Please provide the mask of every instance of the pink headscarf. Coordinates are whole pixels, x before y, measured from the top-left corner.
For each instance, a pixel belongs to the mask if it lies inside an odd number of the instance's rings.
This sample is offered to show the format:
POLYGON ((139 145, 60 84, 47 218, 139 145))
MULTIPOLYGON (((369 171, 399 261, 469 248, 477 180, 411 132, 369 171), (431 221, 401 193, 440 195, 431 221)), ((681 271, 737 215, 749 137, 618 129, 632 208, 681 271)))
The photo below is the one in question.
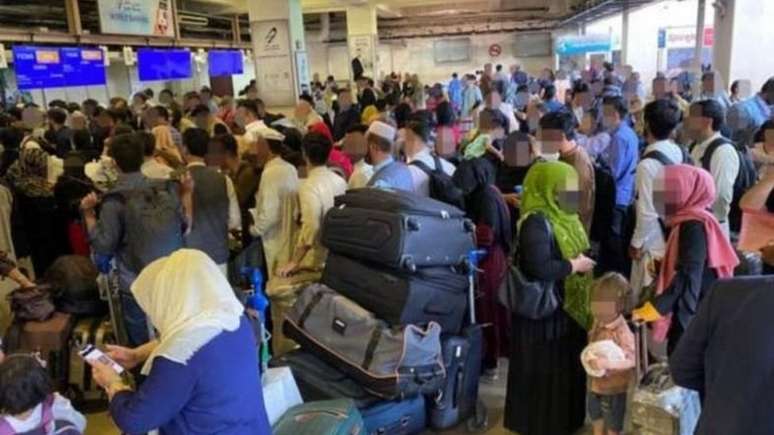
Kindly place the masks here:
MULTIPOLYGON (((716 196, 714 181, 710 173, 703 169, 687 165, 672 165, 665 167, 665 185, 669 186, 668 203, 677 211, 666 216, 668 226, 672 228, 667 241, 665 257, 657 281, 656 295, 662 294, 670 285, 676 274, 679 246, 680 224, 689 221, 699 221, 703 223, 707 239, 707 262, 709 267, 715 270, 718 278, 727 278, 733 276, 734 269, 739 263, 735 250, 726 237, 714 215, 708 210, 714 203, 716 196)), ((671 321, 671 315, 663 318, 654 325, 654 338, 658 341, 663 341, 666 337, 671 321)))
MULTIPOLYGON (((344 174, 346 179, 349 179, 353 171, 352 161, 338 149, 334 147, 331 151, 328 162, 331 165, 340 168, 344 174)), ((319 122, 310 126, 308 130, 310 132, 315 132, 324 135, 332 142, 334 142, 334 140, 331 132, 327 125, 323 122, 319 122)))

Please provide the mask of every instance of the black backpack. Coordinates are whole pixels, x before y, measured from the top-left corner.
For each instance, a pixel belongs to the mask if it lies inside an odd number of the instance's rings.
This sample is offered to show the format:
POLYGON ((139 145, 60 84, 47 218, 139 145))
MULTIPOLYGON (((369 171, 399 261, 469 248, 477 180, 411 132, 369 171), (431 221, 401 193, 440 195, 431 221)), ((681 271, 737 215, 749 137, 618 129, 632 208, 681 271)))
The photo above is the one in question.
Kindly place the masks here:
POLYGON ((415 160, 409 164, 417 167, 428 175, 429 179, 429 191, 430 197, 437 200, 454 206, 464 211, 464 193, 454 183, 451 176, 445 173, 439 156, 433 155, 435 169, 432 169, 423 162, 415 160))
POLYGON ((134 190, 108 192, 103 201, 113 200, 120 201, 124 206, 122 236, 121 248, 127 250, 128 268, 133 272, 138 273, 146 266, 157 259, 164 257, 183 247, 183 223, 177 189, 177 183, 173 181, 152 181, 148 187, 134 190))
POLYGON ((739 160, 739 170, 736 177, 733 188, 733 195, 729 217, 729 225, 732 231, 737 232, 741 229, 741 222, 742 212, 739 206, 739 202, 741 198, 757 181, 757 172, 749 151, 746 147, 738 145, 724 137, 720 137, 709 144, 702 157, 701 164, 705 170, 710 171, 712 157, 715 151, 720 147, 724 145, 731 145, 737 153, 739 160))

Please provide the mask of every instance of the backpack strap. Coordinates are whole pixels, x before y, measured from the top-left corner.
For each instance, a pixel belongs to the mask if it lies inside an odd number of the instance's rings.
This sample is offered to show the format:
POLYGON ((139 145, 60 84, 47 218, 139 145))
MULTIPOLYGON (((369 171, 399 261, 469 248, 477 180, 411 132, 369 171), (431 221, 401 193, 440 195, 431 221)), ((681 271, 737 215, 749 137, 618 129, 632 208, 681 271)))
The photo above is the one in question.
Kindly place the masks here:
POLYGON ((706 149, 702 157, 701 162, 702 167, 706 170, 710 172, 711 161, 712 157, 717 149, 724 145, 729 145, 733 146, 736 151, 736 147, 734 143, 723 137, 719 137, 711 142, 706 149))
POLYGON ((428 165, 423 162, 418 160, 415 160, 411 162, 410 161, 409 165, 417 167, 429 176, 433 174, 434 170, 429 167, 428 165))
POLYGON ((642 160, 650 159, 655 160, 659 162, 665 166, 670 166, 675 163, 670 159, 663 153, 657 150, 654 150, 649 152, 643 156, 642 160))

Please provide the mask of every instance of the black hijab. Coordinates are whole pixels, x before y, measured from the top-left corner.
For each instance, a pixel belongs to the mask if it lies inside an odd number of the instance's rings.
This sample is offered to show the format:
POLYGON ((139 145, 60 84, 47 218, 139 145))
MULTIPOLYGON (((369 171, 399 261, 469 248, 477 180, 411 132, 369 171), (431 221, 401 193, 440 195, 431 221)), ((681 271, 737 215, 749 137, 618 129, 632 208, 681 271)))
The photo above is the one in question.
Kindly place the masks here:
POLYGON ((485 157, 469 160, 463 160, 456 169, 453 179, 456 185, 465 193, 466 214, 478 225, 486 225, 493 229, 495 243, 496 241, 509 253, 512 237, 510 213, 498 189, 494 185, 496 177, 496 168, 493 162, 485 157))

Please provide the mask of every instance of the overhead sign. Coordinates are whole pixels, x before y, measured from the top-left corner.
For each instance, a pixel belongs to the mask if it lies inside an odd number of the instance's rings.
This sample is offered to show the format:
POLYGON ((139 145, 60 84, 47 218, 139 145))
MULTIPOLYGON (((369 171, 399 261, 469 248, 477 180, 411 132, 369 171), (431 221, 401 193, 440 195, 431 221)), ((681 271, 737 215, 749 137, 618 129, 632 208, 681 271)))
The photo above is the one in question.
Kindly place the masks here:
POLYGON ((290 49, 288 28, 288 24, 287 20, 271 20, 269 21, 261 21, 254 23, 254 31, 251 31, 252 37, 257 39, 257 44, 253 44, 256 51, 256 56, 260 57, 273 56, 286 56, 290 54, 290 49))
POLYGON ((174 26, 171 8, 171 0, 98 0, 101 33, 110 34, 119 34, 166 37, 174 37, 174 26))
POLYGON ((63 70, 66 86, 79 86, 102 85, 106 84, 105 65, 104 60, 105 52, 100 48, 91 48, 63 47, 60 51, 62 59, 63 70))
MULTIPOLYGON (((696 41, 696 28, 692 26, 687 26, 685 27, 675 27, 662 29, 665 33, 665 40, 663 46, 659 44, 659 48, 691 48, 695 47, 696 41)), ((714 44, 714 28, 705 28, 703 35, 703 46, 708 47, 712 47, 714 44)))
POLYGON ((489 48, 488 52, 491 58, 492 57, 497 57, 501 55, 502 51, 502 47, 498 44, 492 44, 489 48))
POLYGON ((138 76, 141 81, 173 80, 190 78, 192 75, 192 68, 191 51, 180 49, 162 49, 142 48, 137 51, 138 76))
POLYGON ((558 38, 555 49, 556 54, 565 56, 595 52, 611 52, 612 46, 610 35, 580 35, 578 36, 566 36, 558 38))
POLYGON ((237 50, 212 50, 208 52, 208 70, 211 77, 242 74, 244 69, 243 62, 243 55, 241 51, 237 50))
POLYGON ((106 81, 104 58, 105 53, 101 48, 81 47, 52 47, 14 46, 13 51, 15 72, 19 89, 38 89, 98 85, 104 85, 106 81))

